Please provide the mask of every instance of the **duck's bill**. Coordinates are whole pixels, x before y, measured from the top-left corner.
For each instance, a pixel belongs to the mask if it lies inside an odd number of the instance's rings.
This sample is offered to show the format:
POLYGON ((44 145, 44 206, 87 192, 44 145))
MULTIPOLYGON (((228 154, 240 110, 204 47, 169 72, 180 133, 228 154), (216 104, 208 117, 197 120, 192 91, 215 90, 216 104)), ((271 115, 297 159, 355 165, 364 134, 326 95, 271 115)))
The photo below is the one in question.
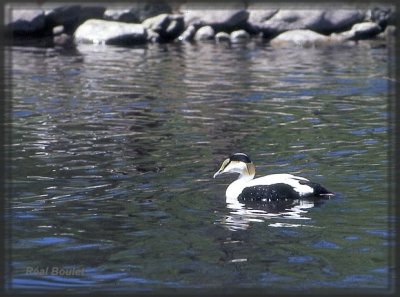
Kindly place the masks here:
POLYGON ((221 171, 217 171, 213 176, 213 178, 215 178, 220 175, 221 175, 221 171))

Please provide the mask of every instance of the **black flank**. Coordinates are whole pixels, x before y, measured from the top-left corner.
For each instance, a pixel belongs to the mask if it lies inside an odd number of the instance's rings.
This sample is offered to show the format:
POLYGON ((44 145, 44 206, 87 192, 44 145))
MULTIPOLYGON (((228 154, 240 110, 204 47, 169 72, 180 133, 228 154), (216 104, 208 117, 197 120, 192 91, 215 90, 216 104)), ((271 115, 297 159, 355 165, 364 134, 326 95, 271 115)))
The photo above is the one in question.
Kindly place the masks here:
POLYGON ((267 185, 263 185, 248 187, 244 188, 242 192, 238 197, 238 202, 260 201, 264 199, 269 199, 272 201, 286 199, 299 199, 300 197, 298 193, 290 185, 283 183, 276 183, 278 184, 267 185))

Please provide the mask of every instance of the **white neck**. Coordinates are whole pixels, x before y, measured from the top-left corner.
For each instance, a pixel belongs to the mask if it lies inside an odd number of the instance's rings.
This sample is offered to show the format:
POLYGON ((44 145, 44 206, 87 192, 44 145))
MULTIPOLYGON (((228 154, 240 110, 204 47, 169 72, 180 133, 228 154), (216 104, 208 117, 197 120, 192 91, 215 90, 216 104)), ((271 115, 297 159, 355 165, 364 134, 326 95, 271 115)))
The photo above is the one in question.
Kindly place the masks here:
POLYGON ((242 191, 246 184, 248 182, 254 178, 254 175, 242 174, 240 174, 238 178, 227 187, 226 193, 227 203, 233 203, 237 201, 237 198, 242 191))

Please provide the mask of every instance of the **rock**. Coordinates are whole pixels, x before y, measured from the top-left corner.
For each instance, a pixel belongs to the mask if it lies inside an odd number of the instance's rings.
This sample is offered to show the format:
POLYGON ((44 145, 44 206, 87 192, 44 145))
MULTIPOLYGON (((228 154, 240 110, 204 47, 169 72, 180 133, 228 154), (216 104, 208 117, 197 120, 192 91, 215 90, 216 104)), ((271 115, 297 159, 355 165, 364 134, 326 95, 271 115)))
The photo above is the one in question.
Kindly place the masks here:
POLYGON ((60 25, 55 27, 52 30, 53 36, 63 34, 65 32, 64 27, 65 26, 60 25))
POLYGON ((395 17, 394 8, 392 7, 376 7, 368 11, 369 18, 367 19, 378 24, 383 30, 385 29, 387 25, 393 25, 395 22, 395 17))
POLYGON ((17 36, 24 36, 28 35, 32 36, 49 35, 51 34, 51 30, 46 30, 45 15, 44 11, 40 9, 11 9, 11 20, 6 25, 6 33, 10 35, 17 36))
POLYGON ((377 35, 378 38, 385 38, 395 37, 396 29, 396 27, 392 25, 387 25, 384 31, 377 35))
POLYGON ((317 32, 328 34, 333 33, 342 32, 351 28, 355 24, 363 21, 365 17, 365 12, 360 10, 348 9, 339 9, 335 10, 329 10, 325 11, 322 18, 320 23, 313 27, 308 28, 317 32))
POLYGON ((355 24, 352 28, 351 30, 355 32, 355 38, 358 39, 364 39, 373 37, 382 32, 382 28, 377 24, 373 22, 362 22, 364 23, 355 24))
POLYGON ((164 31, 168 25, 169 23, 169 18, 168 14, 160 14, 160 15, 153 17, 149 18, 142 22, 142 24, 145 28, 153 30, 153 31, 158 33, 164 31))
POLYGON ((142 43, 147 41, 147 32, 143 25, 101 20, 93 20, 88 20, 78 27, 74 34, 74 38, 77 43, 109 44, 116 45, 133 45, 142 43))
POLYGON ((147 41, 152 42, 162 42, 162 40, 159 34, 158 33, 151 30, 147 30, 147 41))
POLYGON ((124 22, 133 23, 141 23, 147 19, 153 17, 157 16, 161 14, 171 14, 172 10, 171 6, 165 1, 144 1, 131 4, 129 8, 122 8, 124 9, 108 7, 104 13, 104 19, 109 20, 124 22))
POLYGON ((246 25, 242 27, 249 33, 252 34, 257 34, 261 32, 262 23, 271 18, 278 10, 276 9, 270 9, 264 10, 252 9, 247 11, 249 11, 249 17, 246 25))
POLYGON ((307 29, 311 27, 315 27, 315 24, 320 22, 322 18, 324 11, 320 10, 292 10, 282 9, 275 13, 272 17, 260 24, 260 29, 263 33, 264 37, 270 38, 275 36, 283 32, 291 30, 303 29, 307 29))
POLYGON ((67 6, 62 6, 50 11, 46 14, 46 22, 50 27, 54 27, 60 25, 64 26, 65 33, 72 35, 78 26, 90 19, 102 19, 105 9, 104 7, 98 6, 91 6, 83 7, 79 5, 65 5, 67 6))
POLYGON ((199 26, 191 25, 186 28, 186 29, 178 38, 179 41, 189 41, 193 40, 194 37, 199 26))
POLYGON ((278 11, 278 9, 249 9, 249 15, 248 22, 254 24, 259 24, 264 22, 268 20, 275 15, 278 11))
POLYGON ((271 40, 271 45, 276 45, 280 46, 285 45, 290 45, 309 46, 326 43, 330 41, 330 38, 324 35, 305 29, 307 30, 293 30, 287 31, 278 35, 278 36, 271 40))
POLYGON ((167 41, 172 40, 176 38, 183 32, 184 28, 183 16, 179 15, 174 15, 162 14, 157 16, 147 19, 142 23, 144 27, 155 32, 159 35, 162 40, 167 41))
POLYGON ((62 6, 46 12, 46 21, 50 27, 63 26, 65 30, 70 33, 74 33, 73 32, 79 24, 79 19, 80 19, 79 15, 81 11, 81 5, 65 5, 67 6, 62 6))
POLYGON ((377 24, 373 22, 362 22, 364 23, 359 23, 354 25, 348 33, 347 32, 348 39, 353 40, 358 40, 367 39, 375 36, 381 32, 382 31, 381 27, 377 24))
POLYGON ((365 14, 364 12, 357 10, 342 9, 334 10, 309 9, 305 10, 293 10, 281 9, 265 21, 258 24, 264 36, 270 38, 288 30, 307 29, 324 34, 329 34, 335 32, 339 32, 347 30, 351 28, 351 26, 358 22, 363 21, 365 14))
POLYGON ((170 5, 166 1, 162 1, 158 0, 157 2, 155 1, 147 1, 139 2, 135 8, 137 12, 139 20, 142 22, 147 19, 161 14, 170 14, 172 13, 172 9, 170 5))
POLYGON ((243 27, 249 34, 257 34, 261 32, 261 24, 273 17, 279 10, 277 9, 276 5, 269 3, 258 1, 253 1, 248 3, 247 8, 248 13, 249 11, 249 18, 248 16, 247 26, 243 27))
POLYGON ((218 42, 223 42, 228 41, 229 43, 230 39, 230 34, 229 34, 225 32, 218 32, 215 36, 215 40, 218 42))
POLYGON ((229 32, 233 30, 241 28, 241 26, 247 22, 249 14, 245 9, 244 3, 236 1, 237 2, 229 2, 221 3, 221 7, 214 3, 211 9, 208 4, 196 2, 189 2, 180 9, 184 16, 185 25, 189 26, 192 25, 211 26, 216 32, 225 31, 229 32))
POLYGON ((211 40, 213 39, 215 34, 214 29, 210 26, 205 26, 200 28, 199 28, 195 34, 194 38, 196 41, 205 40, 211 40))
POLYGON ((177 15, 170 19, 170 23, 165 31, 165 33, 163 36, 164 39, 171 40, 176 39, 184 30, 184 20, 183 16, 177 15))
POLYGON ((244 30, 236 30, 238 31, 233 31, 230 35, 230 41, 234 43, 246 41, 249 39, 250 39, 250 35, 244 30))
POLYGON ((140 23, 140 19, 139 18, 138 13, 129 9, 108 9, 106 10, 105 10, 103 18, 106 20, 117 21, 129 23, 140 23))
POLYGON ((59 35, 53 37, 53 42, 55 46, 68 47, 73 47, 73 40, 72 36, 71 36, 67 34, 63 33, 59 35))

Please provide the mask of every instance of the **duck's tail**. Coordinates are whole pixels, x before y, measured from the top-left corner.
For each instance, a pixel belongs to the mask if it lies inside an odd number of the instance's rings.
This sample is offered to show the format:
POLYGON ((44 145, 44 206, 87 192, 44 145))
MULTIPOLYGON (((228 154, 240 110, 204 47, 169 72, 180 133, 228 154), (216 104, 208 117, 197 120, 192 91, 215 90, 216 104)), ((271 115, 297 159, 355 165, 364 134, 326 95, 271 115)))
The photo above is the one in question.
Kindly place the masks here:
POLYGON ((313 194, 315 197, 328 198, 335 196, 335 194, 322 186, 320 184, 309 181, 306 182, 302 181, 299 183, 306 184, 312 188, 313 190, 313 194))
POLYGON ((328 190, 322 186, 318 184, 315 184, 314 188, 313 186, 314 191, 314 195, 318 197, 326 198, 330 198, 334 196, 335 194, 332 192, 328 190))

